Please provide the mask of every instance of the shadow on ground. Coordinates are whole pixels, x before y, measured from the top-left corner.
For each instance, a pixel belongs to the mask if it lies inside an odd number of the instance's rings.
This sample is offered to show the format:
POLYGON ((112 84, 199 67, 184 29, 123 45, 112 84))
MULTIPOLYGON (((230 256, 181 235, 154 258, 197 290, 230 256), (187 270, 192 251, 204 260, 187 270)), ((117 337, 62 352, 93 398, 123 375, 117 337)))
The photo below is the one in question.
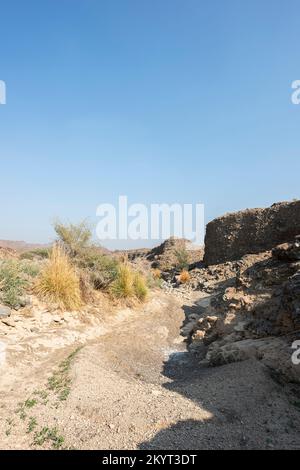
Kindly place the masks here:
POLYGON ((197 450, 202 449, 256 449, 279 448, 300 448, 299 430, 300 431, 299 415, 292 407, 282 387, 273 381, 268 371, 260 362, 253 360, 229 364, 219 367, 212 368, 199 365, 199 360, 188 352, 184 351, 171 354, 164 364, 162 374, 166 377, 166 381, 163 385, 166 389, 179 394, 195 403, 202 409, 210 414, 211 418, 199 420, 194 419, 179 421, 166 428, 161 430, 151 439, 140 444, 139 449, 197 450))

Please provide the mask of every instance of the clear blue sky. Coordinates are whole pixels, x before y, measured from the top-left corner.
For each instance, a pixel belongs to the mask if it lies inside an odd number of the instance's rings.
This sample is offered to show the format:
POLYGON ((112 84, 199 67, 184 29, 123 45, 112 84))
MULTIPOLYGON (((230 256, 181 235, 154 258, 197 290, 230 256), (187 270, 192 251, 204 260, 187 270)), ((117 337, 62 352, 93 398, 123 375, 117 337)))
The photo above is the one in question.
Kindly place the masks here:
POLYGON ((299 0, 136 0, 12 0, 1 3, 0 53, 0 79, 7 83, 7 104, 0 107, 0 214, 0 238, 44 242, 53 236, 51 221, 56 215, 75 222, 87 216, 94 220, 97 205, 102 202, 115 202, 119 194, 129 195, 129 202, 152 203, 205 203, 207 221, 226 212, 249 207, 266 206, 276 201, 299 197, 300 153, 300 107, 291 103, 291 82, 300 78, 299 41, 300 31, 299 0))

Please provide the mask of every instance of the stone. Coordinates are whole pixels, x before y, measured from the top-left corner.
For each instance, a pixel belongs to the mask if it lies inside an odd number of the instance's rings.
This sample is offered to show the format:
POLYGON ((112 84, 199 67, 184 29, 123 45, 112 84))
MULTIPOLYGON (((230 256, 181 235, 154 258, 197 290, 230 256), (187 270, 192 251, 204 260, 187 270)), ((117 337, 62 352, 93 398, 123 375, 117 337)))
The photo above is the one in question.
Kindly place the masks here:
POLYGON ((5 318, 1 319, 2 323, 6 325, 7 326, 11 327, 15 327, 16 325, 15 321, 11 318, 7 317, 9 318, 5 318))
POLYGON ((0 319, 9 317, 11 314, 11 310, 10 308, 6 306, 0 305, 0 319))
POLYGON ((204 309, 208 308, 211 304, 211 299, 212 297, 210 296, 208 297, 206 297, 197 301, 197 305, 202 308, 204 309))
POLYGON ((276 259, 280 260, 281 261, 299 261, 300 259, 300 242, 299 238, 296 238, 294 242, 286 243, 279 245, 272 250, 272 256, 276 259))
POLYGON ((60 323, 64 320, 58 315, 54 315, 52 318, 53 321, 57 323, 60 323))
POLYGON ((243 321, 239 322, 238 322, 236 326, 234 328, 235 331, 238 332, 244 332, 246 329, 247 323, 249 322, 243 321))

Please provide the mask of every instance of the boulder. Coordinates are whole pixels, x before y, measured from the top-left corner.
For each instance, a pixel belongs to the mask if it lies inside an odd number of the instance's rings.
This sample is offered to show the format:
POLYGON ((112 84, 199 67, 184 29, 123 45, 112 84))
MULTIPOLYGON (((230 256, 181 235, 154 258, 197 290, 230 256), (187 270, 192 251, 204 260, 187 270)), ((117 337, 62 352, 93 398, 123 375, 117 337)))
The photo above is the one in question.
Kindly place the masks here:
POLYGON ((11 314, 11 310, 10 308, 6 306, 0 305, 0 319, 9 317, 11 314))
POLYGON ((290 262, 299 261, 300 259, 300 237, 296 237, 296 239, 292 242, 279 245, 272 250, 272 256, 276 259, 280 261, 292 261, 290 262))

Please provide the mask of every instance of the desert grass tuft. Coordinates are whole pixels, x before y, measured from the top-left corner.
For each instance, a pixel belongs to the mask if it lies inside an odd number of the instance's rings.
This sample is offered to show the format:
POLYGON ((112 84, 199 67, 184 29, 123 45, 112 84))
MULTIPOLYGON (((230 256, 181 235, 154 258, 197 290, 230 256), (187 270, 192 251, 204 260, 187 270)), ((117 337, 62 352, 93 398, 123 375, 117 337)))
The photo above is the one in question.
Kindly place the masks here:
POLYGON ((60 244, 56 244, 53 248, 49 259, 38 277, 36 285, 34 289, 36 294, 41 298, 57 305, 62 309, 75 310, 79 308, 82 304, 80 285, 80 281, 72 264, 64 249, 60 244))
POLYGON ((120 299, 124 299, 128 298, 133 297, 135 292, 134 287, 134 276, 132 271, 127 264, 121 264, 118 268, 117 274, 116 278, 111 285, 110 291, 113 297, 120 299))
POLYGON ((142 302, 146 300, 148 293, 148 289, 146 281, 144 277, 141 273, 135 273, 134 278, 133 284, 134 286, 134 292, 136 297, 142 302))

